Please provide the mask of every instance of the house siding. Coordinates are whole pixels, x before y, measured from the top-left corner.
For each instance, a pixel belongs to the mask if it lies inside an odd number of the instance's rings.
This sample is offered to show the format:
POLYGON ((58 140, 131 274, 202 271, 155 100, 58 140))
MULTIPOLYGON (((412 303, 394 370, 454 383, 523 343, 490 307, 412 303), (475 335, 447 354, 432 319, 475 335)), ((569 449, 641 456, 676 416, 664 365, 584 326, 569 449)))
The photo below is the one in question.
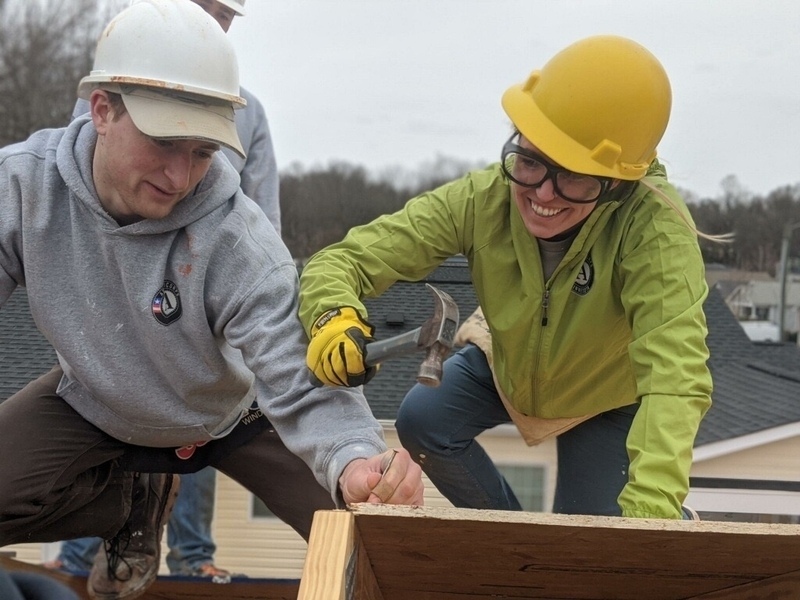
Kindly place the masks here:
MULTIPOLYGON (((797 464, 800 456, 800 436, 762 445, 749 450, 731 453, 726 455, 694 463, 691 475, 697 477, 704 477, 769 480, 800 481, 800 469, 797 464)), ((800 512, 800 504, 797 511, 800 512)))

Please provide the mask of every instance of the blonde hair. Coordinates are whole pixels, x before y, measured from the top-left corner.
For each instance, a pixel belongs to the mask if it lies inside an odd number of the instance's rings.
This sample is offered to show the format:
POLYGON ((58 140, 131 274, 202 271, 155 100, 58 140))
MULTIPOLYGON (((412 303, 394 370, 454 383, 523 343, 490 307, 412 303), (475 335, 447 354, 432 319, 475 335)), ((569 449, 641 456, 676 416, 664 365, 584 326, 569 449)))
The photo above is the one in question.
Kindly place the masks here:
POLYGON ((646 176, 637 181, 657 195, 672 209, 676 212, 676 213, 687 226, 691 230, 699 237, 710 241, 722 243, 731 243, 734 238, 734 233, 714 234, 707 234, 697 229, 693 223, 669 196, 648 180, 649 178, 646 176))

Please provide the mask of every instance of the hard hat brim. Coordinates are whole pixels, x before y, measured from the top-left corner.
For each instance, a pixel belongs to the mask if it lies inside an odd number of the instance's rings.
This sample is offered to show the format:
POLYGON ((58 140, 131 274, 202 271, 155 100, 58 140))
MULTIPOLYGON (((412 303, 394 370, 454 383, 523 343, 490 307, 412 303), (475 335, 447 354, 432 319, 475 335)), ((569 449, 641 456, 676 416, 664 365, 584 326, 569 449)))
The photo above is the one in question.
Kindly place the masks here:
POLYGON ((154 138, 169 139, 194 139, 210 141, 230 148, 243 158, 247 157, 239 139, 235 124, 233 106, 228 103, 208 103, 198 99, 163 93, 145 88, 134 88, 125 91, 121 94, 123 102, 135 126, 143 133, 154 138))

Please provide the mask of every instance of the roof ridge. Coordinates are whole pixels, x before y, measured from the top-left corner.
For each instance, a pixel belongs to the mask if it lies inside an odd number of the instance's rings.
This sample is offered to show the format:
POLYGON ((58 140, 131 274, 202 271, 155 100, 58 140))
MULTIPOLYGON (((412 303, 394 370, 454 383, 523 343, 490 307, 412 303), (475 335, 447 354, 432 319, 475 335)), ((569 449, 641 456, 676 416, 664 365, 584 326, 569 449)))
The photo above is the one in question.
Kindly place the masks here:
POLYGON ((755 361, 746 361, 747 366, 753 369, 778 378, 800 383, 800 376, 794 372, 768 363, 761 360, 755 361))

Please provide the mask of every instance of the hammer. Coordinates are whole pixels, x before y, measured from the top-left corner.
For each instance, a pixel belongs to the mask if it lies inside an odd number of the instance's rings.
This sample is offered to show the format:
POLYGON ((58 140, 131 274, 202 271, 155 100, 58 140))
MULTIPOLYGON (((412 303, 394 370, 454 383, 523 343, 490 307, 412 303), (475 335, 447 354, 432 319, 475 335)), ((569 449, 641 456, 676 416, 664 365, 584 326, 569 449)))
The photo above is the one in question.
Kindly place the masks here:
POLYGON ((369 366, 374 366, 386 360, 423 350, 427 352, 418 372, 417 381, 425 386, 436 387, 441 383, 443 360, 454 344, 454 340, 459 321, 459 308, 450 295, 427 283, 426 287, 433 293, 435 305, 434 314, 419 327, 411 331, 389 338, 367 344, 365 363, 369 366))

